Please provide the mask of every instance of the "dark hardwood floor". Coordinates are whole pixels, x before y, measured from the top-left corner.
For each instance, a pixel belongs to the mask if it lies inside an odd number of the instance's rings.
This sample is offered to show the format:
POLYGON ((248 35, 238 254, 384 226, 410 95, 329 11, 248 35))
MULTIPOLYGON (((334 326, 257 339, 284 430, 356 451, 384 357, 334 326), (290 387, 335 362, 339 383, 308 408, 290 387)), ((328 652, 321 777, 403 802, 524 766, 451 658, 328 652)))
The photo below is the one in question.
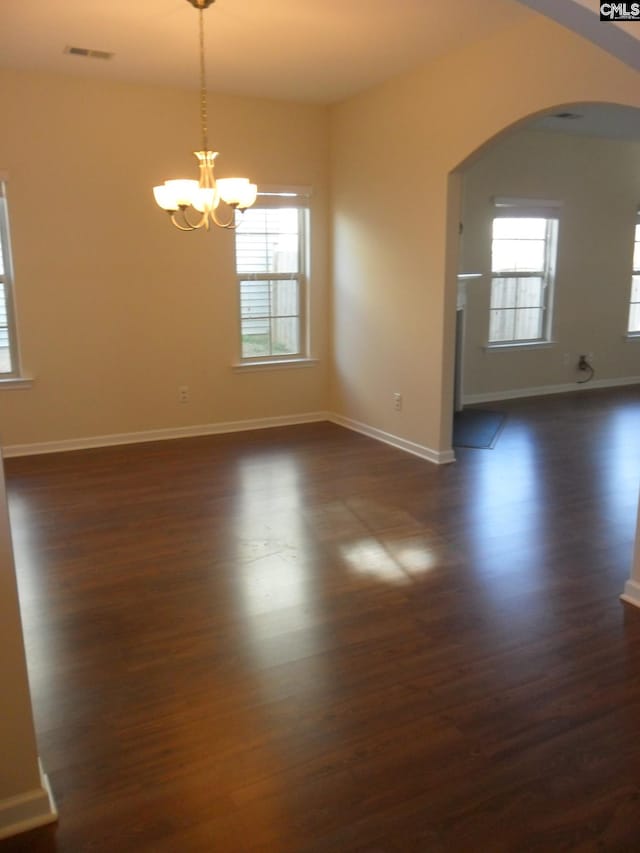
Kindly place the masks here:
POLYGON ((127 853, 134 850, 162 853, 269 851, 276 853, 405 853, 412 851, 640 851, 640 611, 618 601, 630 568, 640 476, 640 388, 493 404, 509 416, 494 450, 458 450, 458 464, 439 467, 329 424, 10 460, 6 464, 26 642, 41 755, 59 804, 59 825, 0 843, 0 853, 127 853))

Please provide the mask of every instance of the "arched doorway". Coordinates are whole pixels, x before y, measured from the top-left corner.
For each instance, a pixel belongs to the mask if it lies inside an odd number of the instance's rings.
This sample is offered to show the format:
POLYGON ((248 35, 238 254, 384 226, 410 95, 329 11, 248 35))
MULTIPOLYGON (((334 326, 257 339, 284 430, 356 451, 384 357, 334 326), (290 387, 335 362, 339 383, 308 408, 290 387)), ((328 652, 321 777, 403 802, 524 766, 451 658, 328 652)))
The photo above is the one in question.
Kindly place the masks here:
MULTIPOLYGON (((467 370, 474 378, 465 388, 465 402, 472 403, 581 390, 581 374, 576 373, 580 353, 587 354, 592 365, 594 352, 599 376, 589 388, 637 383, 637 331, 629 316, 633 308, 632 274, 635 270, 632 258, 640 192, 634 180, 640 155, 640 109, 609 103, 577 102, 561 104, 513 124, 471 153, 449 176, 449 196, 447 278, 449 312, 445 323, 450 336, 445 361, 449 368, 448 397, 443 403, 443 417, 453 412, 455 380, 466 372, 461 369, 459 273, 480 272, 485 278, 469 299, 475 312, 472 335, 466 329, 467 370), (493 339, 489 331, 489 315, 508 313, 503 309, 490 311, 491 273, 491 220, 496 215, 495 198, 510 197, 526 203, 566 205, 561 215, 564 243, 557 276, 556 313, 545 331, 523 336, 521 341, 493 339), (575 176, 581 191, 569 190, 571 158, 576 161, 575 176), (567 243, 574 241, 570 263, 567 243), (478 244, 485 253, 479 264, 478 244), (598 290, 599 282, 606 281, 609 287, 598 290), (478 213, 480 195, 484 209, 478 213), (461 235, 458 223, 465 223, 461 235)), ((636 546, 635 569, 622 598, 640 605, 640 552, 636 546)))

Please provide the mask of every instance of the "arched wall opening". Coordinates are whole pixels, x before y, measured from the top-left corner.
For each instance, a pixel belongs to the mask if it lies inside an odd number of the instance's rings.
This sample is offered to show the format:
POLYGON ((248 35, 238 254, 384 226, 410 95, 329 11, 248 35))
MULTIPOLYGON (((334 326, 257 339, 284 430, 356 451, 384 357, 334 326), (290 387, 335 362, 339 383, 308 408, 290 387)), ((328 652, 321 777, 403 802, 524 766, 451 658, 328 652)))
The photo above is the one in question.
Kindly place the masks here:
POLYGON ((531 20, 393 80, 332 109, 332 251, 333 277, 332 334, 333 368, 329 408, 345 423, 383 437, 396 437, 400 445, 436 462, 451 461, 451 429, 455 287, 460 170, 482 148, 532 117, 571 103, 598 102, 640 107, 637 73, 546 18, 532 15, 531 20), (404 406, 399 414, 393 407, 393 392, 401 392, 404 406))
MULTIPOLYGON (((608 223, 612 238, 617 237, 613 205, 624 207, 626 216, 618 223, 629 239, 617 247, 614 238, 609 243, 611 257, 597 257, 607 281, 617 283, 617 289, 626 293, 619 310, 627 313, 631 274, 624 263, 631 260, 632 234, 640 198, 638 155, 640 151, 640 109, 610 102, 560 103, 521 118, 480 144, 448 175, 446 285, 449 316, 444 319, 447 332, 442 368, 449 373, 443 383, 442 426, 445 447, 450 440, 451 412, 461 406, 461 393, 454 404, 448 395, 454 385, 459 391, 463 372, 459 349, 460 329, 450 334, 456 314, 456 301, 466 303, 465 315, 478 310, 478 300, 465 298, 482 289, 487 328, 480 332, 477 317, 471 338, 475 361, 467 354, 467 372, 470 364, 489 370, 489 361, 495 368, 515 355, 521 359, 526 355, 530 364, 520 364, 526 378, 533 372, 527 369, 542 353, 549 363, 562 349, 563 366, 572 368, 578 349, 593 353, 594 344, 586 330, 576 345, 575 334, 567 335, 568 316, 559 327, 554 318, 547 330, 554 353, 532 348, 493 349, 504 358, 489 358, 488 333, 491 199, 496 196, 548 199, 556 196, 560 211, 568 200, 568 208, 559 218, 573 217, 578 202, 575 184, 595 184, 586 189, 581 185, 580 204, 597 207, 588 223, 590 230, 582 235, 582 246, 605 236, 596 225, 608 223), (459 274, 477 273, 482 280, 465 284, 456 280, 459 274), (478 222, 479 186, 486 191, 482 222, 478 222), (616 249, 624 256, 622 271, 615 269, 616 249), (472 251, 462 251, 470 238, 474 244, 472 251), (606 182, 608 196, 603 196, 599 184, 606 182), (484 229, 482 240, 477 239, 480 226, 484 229), (467 200, 463 206, 462 197, 465 187, 467 200), (479 252, 478 242, 482 241, 484 252, 479 252), (598 182, 592 176, 603 173, 598 182)), ((605 365, 605 376, 620 383, 638 376, 638 370, 630 370, 634 347, 623 344, 626 317, 596 344, 601 365, 604 348, 626 350, 624 364, 605 365)), ((531 394, 552 393, 571 389, 572 370, 547 370, 538 381, 530 380, 531 394)), ((527 396, 526 380, 502 387, 476 387, 465 378, 466 403, 481 402, 474 397, 527 396)), ((575 243, 578 235, 572 232, 573 244, 564 254, 572 253, 571 269, 561 265, 556 277, 566 280, 558 286, 561 297, 570 277, 575 279, 575 261, 583 248, 575 243)), ((574 232, 586 223, 571 223, 574 232)), ((588 288, 583 288, 580 298, 588 298, 588 288)), ((580 323, 580 317, 570 318, 573 325, 580 323)), ((595 384, 602 385, 607 379, 598 379, 595 384)))
MULTIPOLYGON (((445 342, 443 354, 443 369, 445 376, 441 405, 443 437, 449 442, 454 408, 454 377, 456 357, 456 315, 458 287, 457 277, 461 258, 459 224, 464 220, 462 200, 465 178, 474 167, 488 158, 497 148, 498 154, 504 154, 504 141, 517 136, 521 142, 526 137, 520 131, 529 131, 528 137, 537 135, 530 130, 540 126, 539 118, 565 113, 584 115, 595 115, 599 108, 605 108, 605 113, 613 122, 607 129, 607 134, 561 135, 565 150, 573 140, 573 149, 579 156, 584 154, 586 140, 596 151, 622 155, 625 149, 614 147, 622 140, 626 141, 626 153, 632 150, 637 162, 640 151, 640 109, 611 101, 603 102, 583 101, 559 103, 521 118, 483 142, 466 156, 449 174, 447 185, 447 231, 445 317, 445 342), (615 115, 619 116, 622 127, 615 128, 615 115), (577 144, 579 137, 583 146, 577 144)), ((640 504, 637 516, 635 545, 630 579, 626 582, 621 599, 640 608, 640 504)), ((631 240, 640 202, 640 171, 627 172, 629 186, 625 188, 628 197, 624 199, 626 207, 625 236, 631 240)), ((621 277, 612 277, 625 291, 624 296, 628 303, 632 273, 630 267, 621 277)), ((617 334, 618 340, 611 340, 611 347, 620 346, 632 352, 631 357, 637 361, 636 343, 621 343, 625 334, 617 334)), ((581 166, 595 172, 604 171, 606 166, 593 155, 589 161, 580 160, 581 166)), ((637 383, 638 370, 631 375, 619 377, 610 382, 611 386, 637 383)), ((555 359, 563 358, 564 342, 554 335, 555 359)), ((620 202, 620 187, 608 187, 616 202, 620 202)), ((525 393, 496 394, 493 399, 529 395, 525 393)), ((537 196, 546 199, 550 197, 547 183, 537 196)), ((611 214, 611 210, 602 209, 597 212, 601 219, 611 214)), ((631 260, 631 244, 623 249, 631 260)), ((490 243, 490 229, 483 235, 490 243)), ((607 387, 607 380, 600 380, 600 387, 607 387)), ((548 141, 549 134, 537 134, 548 141)), ((517 194, 529 198, 529 192, 517 194)), ((612 295, 610 288, 606 294, 610 300, 612 295)), ((627 160, 621 155, 622 163, 628 165, 627 160)), ((565 203, 559 192, 559 202, 565 203)), ((527 189, 532 184, 525 180, 527 189)), ((550 145, 552 151, 559 146, 550 145)), ((487 207, 491 200, 487 194, 487 207)))

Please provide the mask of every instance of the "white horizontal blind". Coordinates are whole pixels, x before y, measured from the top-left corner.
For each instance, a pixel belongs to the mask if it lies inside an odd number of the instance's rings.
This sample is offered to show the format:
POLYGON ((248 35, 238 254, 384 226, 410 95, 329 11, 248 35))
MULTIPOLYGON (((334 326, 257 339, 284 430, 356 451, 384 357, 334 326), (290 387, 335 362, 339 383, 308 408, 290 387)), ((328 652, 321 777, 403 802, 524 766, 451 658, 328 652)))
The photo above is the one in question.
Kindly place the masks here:
POLYGON ((256 203, 256 207, 287 207, 308 208, 312 194, 311 188, 307 186, 274 186, 260 185, 256 203))
POLYGON ((493 228, 492 253, 492 273, 511 272, 523 272, 543 274, 545 263, 547 232, 547 220, 543 218, 531 218, 509 219, 494 219, 493 228))
POLYGON ((246 210, 236 230, 236 269, 238 273, 298 273, 300 264, 299 251, 299 213, 297 208, 254 208, 246 210))
POLYGON ((560 201, 545 199, 494 197, 494 218, 529 218, 558 219, 562 205, 560 201))

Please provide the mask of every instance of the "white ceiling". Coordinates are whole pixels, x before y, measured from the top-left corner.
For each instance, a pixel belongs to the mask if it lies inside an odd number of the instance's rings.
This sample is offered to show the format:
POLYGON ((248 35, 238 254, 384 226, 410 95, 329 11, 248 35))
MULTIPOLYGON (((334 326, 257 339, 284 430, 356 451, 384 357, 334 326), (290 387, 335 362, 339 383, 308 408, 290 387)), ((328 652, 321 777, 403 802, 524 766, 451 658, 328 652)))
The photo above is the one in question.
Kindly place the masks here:
POLYGON ((576 114, 580 118, 567 119, 557 118, 554 114, 535 119, 528 125, 528 129, 565 133, 572 135, 597 137, 640 142, 640 109, 612 104, 579 104, 574 106, 563 106, 559 112, 570 112, 576 114))
MULTIPOLYGON (((327 103, 338 101, 453 49, 521 20, 532 13, 511 0, 458 0, 454 4, 438 0, 218 0, 205 13, 209 89, 229 93, 327 103)), ((198 85, 197 40, 197 11, 184 0, 0 0, 0 64, 5 67, 98 76, 110 79, 168 84, 192 88, 198 85), (76 57, 63 53, 66 45, 115 52, 115 57, 108 61, 76 57)))

